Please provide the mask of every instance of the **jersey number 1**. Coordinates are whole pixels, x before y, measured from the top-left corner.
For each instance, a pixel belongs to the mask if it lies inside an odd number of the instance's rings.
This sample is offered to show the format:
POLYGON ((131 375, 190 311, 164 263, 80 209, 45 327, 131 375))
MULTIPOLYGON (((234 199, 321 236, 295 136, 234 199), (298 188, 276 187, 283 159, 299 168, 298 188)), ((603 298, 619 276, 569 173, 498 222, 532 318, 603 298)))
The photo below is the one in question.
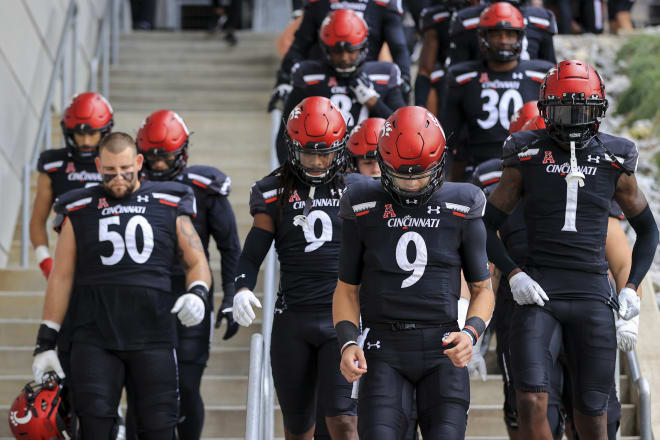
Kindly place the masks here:
POLYGON ((113 251, 111 255, 107 257, 103 256, 100 257, 103 265, 114 265, 121 261, 126 251, 135 263, 142 264, 148 260, 153 250, 154 245, 152 228, 145 216, 138 215, 130 218, 125 229, 125 240, 119 232, 110 230, 109 225, 120 225, 120 216, 113 216, 100 219, 99 224, 99 241, 110 241, 113 247, 113 251), (139 225, 143 236, 143 247, 141 251, 138 251, 136 237, 136 232, 139 225))

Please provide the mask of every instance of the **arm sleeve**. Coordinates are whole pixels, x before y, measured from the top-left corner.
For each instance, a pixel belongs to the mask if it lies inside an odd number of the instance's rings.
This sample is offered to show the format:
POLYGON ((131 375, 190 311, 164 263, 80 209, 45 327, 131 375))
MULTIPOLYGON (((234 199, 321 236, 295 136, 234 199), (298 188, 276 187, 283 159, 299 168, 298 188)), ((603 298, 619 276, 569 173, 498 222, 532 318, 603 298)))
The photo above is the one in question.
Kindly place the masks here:
POLYGON ((628 282, 638 287, 652 264, 659 240, 659 234, 656 222, 648 204, 645 209, 638 215, 627 220, 637 234, 632 253, 632 262, 628 282))
POLYGON ((471 32, 467 31, 463 31, 451 37, 452 39, 450 46, 449 54, 450 58, 450 62, 452 65, 472 59, 470 52, 470 38, 472 38, 471 32))
POLYGON ((268 231, 256 227, 252 227, 246 238, 243 249, 238 264, 237 275, 235 279, 235 287, 236 291, 242 288, 246 288, 253 291, 256 285, 259 269, 271 246, 273 240, 274 234, 268 231))
POLYGON ((340 265, 339 270, 339 280, 352 285, 359 285, 361 280, 362 268, 362 258, 364 247, 359 234, 357 219, 350 200, 350 186, 342 196, 340 201, 339 216, 343 220, 342 225, 342 236, 339 260, 340 265))
POLYGON ((221 257, 221 271, 222 285, 233 284, 236 270, 241 251, 236 222, 233 210, 229 201, 226 197, 209 197, 207 200, 210 206, 208 208, 209 228, 221 257))
POLYGON ((553 39, 553 35, 549 33, 544 33, 543 37, 541 41, 538 55, 540 59, 546 60, 554 64, 557 63, 554 45, 553 39))
POLYGON ((318 30, 314 22, 314 15, 311 4, 307 4, 304 9, 303 18, 299 28, 294 35, 294 40, 292 44, 282 60, 281 71, 289 75, 294 65, 306 59, 312 46, 317 42, 317 34, 318 30))
POLYGON ((488 266, 488 258, 486 249, 487 235, 483 220, 480 218, 469 219, 464 221, 462 240, 460 251, 464 275, 467 282, 475 282, 482 281, 489 278, 490 274, 488 266))
POLYGON ((450 72, 446 78, 444 88, 445 92, 441 98, 441 112, 439 118, 447 138, 451 137, 455 143, 458 139, 464 120, 462 102, 462 89, 456 85, 456 80, 454 75, 450 72))
POLYGON ((406 106, 402 91, 400 86, 395 86, 388 88, 387 93, 379 98, 374 108, 370 112, 370 117, 375 117, 388 118, 393 112, 399 108, 406 106))
POLYGON ((498 230, 506 220, 508 216, 505 212, 501 211, 489 202, 486 205, 484 221, 486 227, 487 237, 487 251, 488 259, 501 271, 506 279, 512 271, 518 267, 509 254, 504 244, 498 235, 498 230))
POLYGON ((502 167, 513 167, 520 168, 520 159, 519 154, 520 152, 518 147, 513 136, 509 135, 506 139, 503 146, 502 161, 502 167))
POLYGON ((401 15, 392 10, 387 10, 384 15, 384 34, 390 50, 393 60, 398 66, 405 77, 410 79, 410 56, 406 42, 401 15))

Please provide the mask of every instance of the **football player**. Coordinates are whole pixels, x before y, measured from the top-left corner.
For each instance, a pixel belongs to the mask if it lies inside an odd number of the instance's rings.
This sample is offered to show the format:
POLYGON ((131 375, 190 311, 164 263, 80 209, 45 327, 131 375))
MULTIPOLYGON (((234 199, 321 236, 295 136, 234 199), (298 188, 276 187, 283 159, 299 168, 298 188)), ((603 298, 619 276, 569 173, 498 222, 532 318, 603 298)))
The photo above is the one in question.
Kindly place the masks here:
POLYGON ((500 157, 502 144, 508 133, 511 115, 526 102, 537 99, 541 80, 552 64, 541 60, 520 60, 525 29, 523 16, 518 9, 506 2, 498 2, 483 10, 478 21, 480 47, 485 61, 472 61, 461 63, 450 68, 446 86, 448 90, 441 120, 448 133, 459 135, 466 130, 466 141, 460 143, 452 164, 452 180, 461 180, 476 165, 491 158, 500 157))
POLYGON ((485 219, 488 231, 488 256, 508 281, 515 303, 510 330, 511 368, 518 406, 519 433, 524 439, 550 439, 551 434, 546 417, 551 363, 556 362, 560 345, 552 342, 559 337, 563 345, 572 388, 573 417, 580 437, 584 439, 603 439, 607 437, 606 411, 613 384, 617 342, 613 308, 625 322, 639 314, 640 302, 637 290, 652 261, 658 241, 658 230, 647 202, 635 179, 638 152, 634 144, 628 140, 599 132, 598 128, 607 108, 604 84, 595 69, 582 61, 566 60, 551 69, 545 77, 540 91, 539 108, 547 130, 521 131, 510 136, 504 144, 503 159, 504 169, 499 183, 489 198, 485 219), (633 250, 631 267, 624 287, 617 294, 610 288, 605 253, 610 202, 614 196, 637 235, 633 250), (521 200, 527 232, 527 256, 523 271, 518 263, 512 259, 497 232, 521 200))
POLYGON ((306 3, 301 24, 295 34, 294 40, 283 60, 277 75, 277 80, 267 111, 272 111, 279 101, 286 102, 287 96, 291 91, 295 64, 310 60, 322 60, 327 56, 324 52, 321 41, 323 37, 319 33, 329 13, 343 9, 351 10, 363 18, 369 30, 369 35, 364 48, 363 55, 367 61, 377 61, 383 45, 386 41, 393 59, 402 75, 402 84, 407 92, 410 88, 410 56, 405 37, 402 21, 402 11, 400 2, 396 0, 371 0, 351 1, 317 0, 306 3))
POLYGON ((349 169, 354 172, 371 177, 380 177, 380 169, 376 158, 377 142, 386 119, 380 118, 368 118, 363 121, 352 130, 347 143, 347 151, 349 158, 349 169))
POLYGON ((331 313, 332 294, 337 278, 341 222, 338 216, 340 195, 350 181, 364 178, 357 174, 341 175, 345 160, 346 126, 342 115, 329 98, 309 97, 296 106, 288 116, 286 131, 289 159, 278 169, 252 186, 250 198, 250 211, 254 218, 253 226, 247 236, 239 263, 233 309, 234 318, 240 325, 249 326, 255 318, 254 307, 262 307, 253 292, 260 266, 274 240, 280 263, 280 288, 275 307, 271 347, 271 362, 275 388, 282 411, 286 439, 311 439, 314 432, 316 400, 322 405, 329 433, 333 439, 356 439, 356 407, 351 395, 351 386, 341 375, 339 368, 339 351, 331 313))
MULTIPOLYGON (((329 14, 322 24, 320 31, 320 44, 325 55, 322 61, 303 61, 296 66, 292 75, 293 90, 288 97, 284 109, 284 114, 288 115, 301 100, 310 96, 324 96, 330 99, 345 119, 349 130, 368 117, 387 117, 396 109, 405 105, 401 87, 402 81, 399 68, 393 63, 373 61, 367 62, 368 44, 368 31, 366 22, 355 12, 349 9, 339 9, 329 14)), ((287 148, 284 138, 285 125, 283 121, 278 138, 277 151, 280 163, 287 161, 287 148)))
POLYGON ((353 382, 360 378, 358 405, 358 428, 360 439, 399 439, 407 431, 415 389, 419 424, 424 438, 464 439, 470 396, 467 366, 472 354, 472 347, 482 335, 493 309, 494 302, 486 253, 486 232, 481 218, 485 204, 484 193, 472 184, 444 182, 446 151, 444 133, 437 119, 426 108, 405 106, 389 117, 379 139, 377 155, 382 173, 381 179, 357 182, 348 187, 341 199, 339 215, 343 218, 339 278, 333 299, 333 317, 342 354, 341 372, 348 381, 353 382), (460 294, 461 267, 465 273, 472 297, 463 330, 457 324, 457 305, 460 294), (360 317, 366 334, 363 349, 358 342, 360 317))
POLYGON ((112 133, 102 140, 96 162, 97 170, 103 177, 103 185, 71 191, 58 198, 55 204, 61 230, 57 245, 55 262, 46 292, 42 323, 39 329, 33 363, 34 380, 41 383, 45 374, 51 370, 64 377, 55 349, 60 327, 67 312, 71 328, 71 380, 82 440, 113 438, 117 425, 117 410, 123 386, 127 386, 135 400, 139 437, 145 439, 173 439, 178 415, 178 386, 176 352, 176 316, 185 326, 195 326, 203 320, 208 301, 211 278, 202 243, 190 219, 195 213, 194 194, 188 186, 172 182, 140 182, 138 175, 144 158, 137 153, 134 140, 126 133, 112 133), (182 294, 171 289, 172 263, 178 256, 184 269, 187 287, 182 294))
MULTIPOLYGON (((222 312, 233 305, 235 271, 241 251, 234 213, 227 197, 230 191, 231 179, 215 167, 200 165, 188 166, 189 131, 183 119, 176 113, 170 110, 157 110, 145 119, 137 134, 137 148, 145 159, 142 171, 145 178, 154 181, 173 181, 182 183, 192 188, 196 201, 197 215, 191 220, 201 240, 207 259, 209 242, 212 235, 221 257, 221 283, 224 294, 218 313, 216 329, 225 318, 227 323, 224 340, 231 338, 238 330, 238 324, 234 322, 231 312, 222 312)), ((186 440, 200 438, 204 420, 204 406, 200 392, 201 378, 209 357, 213 320, 213 284, 210 290, 207 312, 201 325, 187 327, 179 323, 177 327, 178 335, 177 357, 179 368, 179 384, 181 396, 180 412, 183 419, 178 426, 179 439, 186 440)), ((186 282, 183 268, 177 266, 173 270, 172 289, 176 292, 185 291, 186 282)))
POLYGON ((46 150, 40 154, 37 167, 39 174, 30 225, 30 239, 34 248, 37 261, 45 277, 48 278, 53 265, 53 260, 49 253, 46 223, 55 199, 69 190, 100 184, 101 178, 94 163, 99 143, 110 132, 113 125, 113 110, 110 104, 102 95, 92 92, 75 95, 65 112, 60 124, 65 142, 65 148, 46 150))
MULTIPOLYGON (((556 60, 553 37, 557 32, 557 23, 553 12, 545 8, 530 6, 524 6, 525 1, 515 0, 509 0, 508 2, 519 9, 524 17, 526 25, 526 32, 521 42, 521 59, 525 60, 532 59, 542 59, 555 64, 556 60)), ((452 17, 449 37, 451 41, 450 55, 450 64, 479 59, 481 52, 477 27, 480 15, 485 8, 490 6, 491 2, 484 2, 461 10, 452 17)))

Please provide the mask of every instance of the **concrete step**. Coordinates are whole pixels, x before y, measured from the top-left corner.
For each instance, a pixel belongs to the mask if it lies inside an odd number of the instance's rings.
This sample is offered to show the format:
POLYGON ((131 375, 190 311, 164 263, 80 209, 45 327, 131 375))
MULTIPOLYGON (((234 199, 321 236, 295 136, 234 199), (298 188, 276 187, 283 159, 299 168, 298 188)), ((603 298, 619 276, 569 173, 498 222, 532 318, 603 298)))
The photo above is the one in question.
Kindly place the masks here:
POLYGON ((152 63, 147 63, 143 64, 129 64, 115 67, 111 67, 111 78, 119 78, 137 76, 156 78, 170 78, 174 80, 193 82, 200 77, 219 77, 223 76, 234 77, 250 77, 266 79, 270 78, 273 83, 275 82, 275 74, 278 67, 277 63, 256 63, 250 66, 231 64, 192 64, 171 63, 166 66, 152 63))
POLYGON ((164 91, 159 93, 136 88, 131 90, 116 89, 111 92, 110 101, 120 109, 138 110, 148 112, 161 108, 172 108, 178 110, 229 110, 234 109, 238 110, 265 111, 269 98, 269 94, 262 91, 220 91, 216 93, 208 92, 204 94, 190 93, 183 96, 175 91, 164 91))
POLYGON ((193 82, 189 81, 175 81, 166 77, 152 78, 140 75, 130 76, 126 75, 112 80, 110 86, 112 91, 119 90, 143 89, 147 87, 153 91, 175 90, 180 93, 189 93, 193 91, 206 91, 210 92, 226 90, 243 90, 247 91, 258 90, 269 95, 272 88, 272 80, 261 77, 236 77, 232 76, 212 77, 201 77, 193 82))
MULTIPOLYGON (((123 44, 128 44, 132 41, 147 42, 154 42, 165 45, 172 44, 183 44, 186 42, 191 42, 220 39, 220 35, 204 31, 133 31, 128 34, 122 34, 120 37, 120 46, 123 51, 123 44)), ((246 31, 237 31, 236 35, 240 40, 241 44, 247 44, 254 41, 260 45, 266 43, 274 43, 277 34, 246 31)), ((241 47, 237 45, 237 50, 241 47)))

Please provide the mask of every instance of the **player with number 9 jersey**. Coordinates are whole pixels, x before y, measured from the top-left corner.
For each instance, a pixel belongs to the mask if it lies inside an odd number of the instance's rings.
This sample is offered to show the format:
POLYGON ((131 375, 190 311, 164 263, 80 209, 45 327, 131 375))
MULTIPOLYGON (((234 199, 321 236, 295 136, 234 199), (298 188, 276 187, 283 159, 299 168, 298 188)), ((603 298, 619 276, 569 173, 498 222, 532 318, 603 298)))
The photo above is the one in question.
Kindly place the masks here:
POLYGON ((360 439, 402 438, 411 422, 413 392, 415 389, 419 423, 424 438, 464 439, 470 395, 468 374, 465 368, 472 354, 472 347, 484 331, 493 309, 494 302, 486 253, 486 232, 481 219, 486 201, 483 192, 473 184, 444 182, 446 151, 444 132, 436 118, 426 108, 410 106, 399 109, 388 118, 378 142, 377 155, 382 172, 381 179, 354 183, 343 193, 339 213, 343 220, 339 278, 333 301, 333 316, 342 353, 341 371, 349 381, 360 379, 358 402, 358 427, 360 439), (462 267, 472 295, 465 327, 459 330, 457 304, 460 295, 462 267), (366 336, 363 350, 357 341, 360 316, 366 336))

